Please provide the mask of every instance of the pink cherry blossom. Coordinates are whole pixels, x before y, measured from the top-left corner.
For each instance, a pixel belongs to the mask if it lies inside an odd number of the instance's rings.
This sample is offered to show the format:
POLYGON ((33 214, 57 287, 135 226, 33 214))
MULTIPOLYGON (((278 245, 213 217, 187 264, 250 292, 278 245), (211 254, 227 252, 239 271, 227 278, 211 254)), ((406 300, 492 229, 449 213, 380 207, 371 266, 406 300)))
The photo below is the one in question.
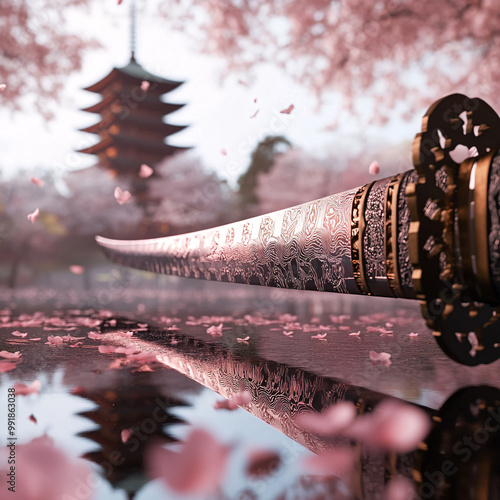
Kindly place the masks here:
POLYGON ((117 186, 114 192, 114 196, 117 201, 120 205, 123 205, 127 203, 131 200, 131 195, 129 191, 123 191, 121 188, 117 186))
POLYGON ((312 336, 311 335, 311 339, 316 339, 322 341, 326 341, 326 339, 327 333, 321 333, 323 334, 319 334, 312 336))
POLYGON ((357 412, 355 405, 349 401, 344 401, 331 406, 325 411, 320 414, 313 412, 302 412, 295 418, 295 423, 300 427, 320 435, 327 436, 339 433, 341 432, 354 422, 357 412))
MULTIPOLYGON (((126 332, 117 332, 116 335, 120 337, 127 338, 131 338, 134 334, 134 332, 130 331, 126 332)), ((111 322, 110 323, 111 325, 111 322)))
POLYGON ((141 84, 141 90, 144 90, 142 91, 146 92, 148 91, 150 86, 150 82, 146 81, 142 81, 141 84))
POLYGON ((143 352, 136 354, 132 354, 127 357, 128 362, 133 363, 141 364, 153 362, 157 361, 157 356, 154 352, 150 351, 151 352, 143 352))
MULTIPOLYGON (((82 498, 82 491, 86 498, 91 498, 94 481, 88 481, 92 476, 91 471, 83 461, 75 461, 71 459, 60 449, 56 448, 52 439, 47 436, 43 436, 33 440, 29 443, 16 446, 16 462, 22 465, 22 472, 24 477, 30 480, 16 481, 16 488, 14 497, 25 500, 41 500, 71 498, 82 498)), ((1 477, 7 479, 7 470, 2 470, 1 477)), ((2 489, 6 489, 5 479, 1 483, 2 489)), ((2 465, 7 463, 6 457, 0 461, 2 465)))
POLYGON ((15 363, 3 361, 0 361, 0 373, 5 373, 12 370, 16 368, 17 366, 15 363))
POLYGON ((146 468, 152 478, 161 478, 174 492, 182 494, 202 494, 207 497, 213 493, 219 486, 225 473, 230 448, 217 442, 209 433, 201 429, 193 429, 184 443, 181 451, 175 452, 158 445, 154 446, 147 451, 145 456, 146 468))
POLYGON ((28 334, 27 332, 13 331, 15 332, 11 332, 11 335, 18 337, 25 338, 28 334))
POLYGON ((14 387, 16 396, 20 396, 34 394, 39 394, 39 391, 41 387, 41 382, 38 380, 33 381, 29 386, 22 383, 15 382, 14 387))
POLYGON ((341 449, 330 450, 319 454, 306 457, 302 463, 309 473, 316 475, 325 476, 331 475, 342 476, 349 472, 353 468, 355 456, 353 450, 349 448, 343 448, 341 449))
POLYGON ((289 107, 280 111, 281 114, 287 114, 289 115, 292 111, 294 109, 294 105, 292 103, 289 107))
POLYGON ((370 357, 370 361, 375 364, 379 363, 384 366, 388 366, 392 364, 391 358, 391 354, 384 352, 378 353, 375 351, 370 351, 369 355, 370 357))
POLYGON ((213 325, 208 328, 206 332, 213 337, 218 337, 222 336, 223 332, 222 333, 223 325, 222 323, 217 326, 213 325))
POLYGON ((386 500, 407 500, 412 499, 416 497, 415 492, 415 487, 413 482, 409 479, 401 476, 397 476, 389 481, 386 485, 383 498, 386 500))
POLYGON ((36 177, 32 177, 30 180, 35 186, 39 187, 43 187, 45 183, 42 179, 36 177))
POLYGON ((109 354, 114 353, 116 352, 116 348, 113 346, 99 346, 98 349, 99 352, 103 354, 109 354))
POLYGON ((27 215, 27 219, 33 224, 35 223, 39 216, 40 212, 38 208, 36 208, 33 212, 27 215))
POLYGON ((80 265, 70 265, 69 268, 70 272, 76 275, 80 275, 84 273, 85 269, 85 267, 80 265))
POLYGON ((101 339, 105 337, 105 335, 94 331, 89 331, 87 335, 89 339, 97 340, 101 339))
POLYGON ((426 436, 430 429, 431 422, 429 416, 422 410, 416 406, 394 400, 388 399, 378 404, 376 408, 371 412, 361 416, 347 429, 343 432, 346 436, 364 443, 377 449, 407 453, 415 449, 426 436))
POLYGON ((7 351, 0 351, 0 357, 7 359, 11 359, 15 360, 20 359, 22 355, 19 351, 17 352, 12 353, 7 351))
POLYGON ((62 337, 60 336, 48 336, 46 344, 51 345, 59 345, 63 344, 64 341, 62 337))
POLYGON ((370 165, 368 170, 369 170, 370 175, 377 175, 380 173, 380 169, 379 165, 377 161, 373 161, 370 165))
POLYGON ((154 170, 149 166, 145 164, 142 164, 140 167, 139 174, 138 174, 140 178, 149 178, 154 172, 154 170))

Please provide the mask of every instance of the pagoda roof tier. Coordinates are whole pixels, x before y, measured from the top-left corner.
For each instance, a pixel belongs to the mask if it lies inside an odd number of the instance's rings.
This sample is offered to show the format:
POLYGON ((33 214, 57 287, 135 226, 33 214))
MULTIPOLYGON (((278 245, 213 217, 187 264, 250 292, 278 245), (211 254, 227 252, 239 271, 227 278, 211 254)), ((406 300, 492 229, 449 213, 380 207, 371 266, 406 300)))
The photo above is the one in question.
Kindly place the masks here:
POLYGON ((169 80, 150 73, 146 70, 134 60, 131 60, 127 65, 121 68, 113 68, 109 74, 99 81, 84 89, 91 92, 100 93, 117 81, 127 81, 134 85, 139 85, 143 81, 147 81, 155 84, 156 88, 162 93, 169 92, 180 86, 183 82, 169 80))
MULTIPOLYGON (((175 125, 166 123, 160 120, 139 116, 134 116, 130 115, 121 121, 118 117, 115 122, 108 119, 105 119, 95 124, 79 130, 80 131, 99 134, 99 132, 107 129, 115 123, 125 130, 129 127, 138 127, 143 130, 155 131, 160 132, 165 136, 169 136, 183 130, 188 127, 185 125, 175 125)), ((118 116, 117 112, 112 115, 118 116)))
MULTIPOLYGON (((168 103, 158 100, 158 98, 150 96, 146 96, 146 98, 139 101, 138 102, 140 108, 149 109, 154 109, 160 111, 162 115, 166 115, 176 111, 185 106, 185 104, 174 104, 168 103)), ((81 110, 92 113, 99 113, 108 108, 116 101, 126 107, 127 107, 127 102, 121 99, 119 93, 111 93, 102 100, 95 104, 81 110)))
MULTIPOLYGON (((144 160, 139 159, 135 159, 129 156, 120 155, 116 157, 109 157, 94 164, 93 167, 102 167, 104 163, 105 165, 118 171, 135 171, 139 169, 144 160)), ((185 151, 192 148, 187 147, 169 146, 170 150, 170 153, 164 155, 164 158, 180 152, 185 151)), ((150 165, 153 166, 153 163, 150 165)))
POLYGON ((119 150, 121 151, 131 148, 135 148, 138 153, 141 150, 151 153, 158 153, 166 156, 178 150, 187 148, 181 148, 174 146, 168 145, 163 142, 146 140, 136 137, 123 134, 118 135, 110 135, 103 139, 98 143, 90 147, 79 150, 77 152, 96 155, 106 150, 107 148, 115 146, 120 146, 119 150))

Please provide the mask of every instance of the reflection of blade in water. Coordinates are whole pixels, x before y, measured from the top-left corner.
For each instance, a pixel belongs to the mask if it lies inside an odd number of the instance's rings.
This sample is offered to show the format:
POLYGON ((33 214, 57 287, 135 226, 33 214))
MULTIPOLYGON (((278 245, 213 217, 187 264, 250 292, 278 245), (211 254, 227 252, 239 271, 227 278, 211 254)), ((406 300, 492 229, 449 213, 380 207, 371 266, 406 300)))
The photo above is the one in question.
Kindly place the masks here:
POLYGON ((414 475, 418 485, 419 494, 423 498, 438 498, 444 500, 487 499, 500 499, 500 390, 487 386, 464 387, 452 395, 433 418, 435 424, 426 441, 422 451, 418 454, 416 471, 414 475))
MULTIPOLYGON (((158 361, 228 398, 240 391, 249 391, 252 397, 251 403, 243 407, 254 415, 312 451, 317 452, 349 444, 345 438, 337 437, 325 438, 296 426, 295 419, 300 412, 322 410, 340 401, 353 401, 361 414, 369 411, 386 397, 384 394, 329 378, 321 377, 297 368, 254 357, 243 357, 234 354, 221 345, 207 343, 170 332, 156 329, 150 329, 146 332, 137 333, 137 338, 126 339, 109 333, 109 340, 124 345, 133 345, 144 351, 154 351, 158 361)), ((357 451, 361 466, 356 475, 354 489, 359 498, 373 499, 382 494, 385 479, 400 475, 412 477, 413 453, 402 455, 384 453, 358 446, 357 451)), ((432 414, 434 410, 423 408, 432 414)))
MULTIPOLYGON (((79 388, 78 395, 94 402, 98 405, 95 410, 87 411, 80 414, 96 423, 99 428, 81 433, 80 436, 88 438, 100 445, 100 450, 87 453, 83 457, 91 460, 101 466, 103 474, 113 486, 127 491, 129 498, 133 498, 138 489, 147 482, 143 467, 144 450, 152 440, 160 439, 165 442, 175 441, 166 428, 173 424, 183 424, 182 420, 172 415, 171 409, 180 406, 187 406, 186 402, 175 396, 165 396, 164 385, 154 381, 149 373, 132 375, 126 370, 112 373, 113 380, 108 380, 109 384, 90 387, 79 388), (122 439, 123 430, 132 432, 128 439, 122 439)), ((162 374, 166 381, 165 386, 188 386, 191 391, 198 388, 174 371, 168 370, 162 374)))

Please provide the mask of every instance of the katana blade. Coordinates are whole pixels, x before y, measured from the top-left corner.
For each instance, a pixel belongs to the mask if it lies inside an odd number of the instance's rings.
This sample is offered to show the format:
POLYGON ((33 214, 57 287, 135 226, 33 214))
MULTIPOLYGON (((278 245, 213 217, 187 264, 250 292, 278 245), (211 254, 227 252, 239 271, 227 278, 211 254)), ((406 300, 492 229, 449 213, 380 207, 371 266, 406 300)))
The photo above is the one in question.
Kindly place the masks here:
POLYGON ((146 240, 126 241, 95 237, 109 259, 119 264, 153 272, 200 279, 288 288, 414 299, 422 300, 424 314, 440 345, 454 360, 471 365, 490 362, 500 357, 500 325, 496 322, 500 316, 500 155, 496 150, 500 142, 500 119, 488 105, 479 99, 454 94, 435 103, 424 116, 422 131, 414 140, 413 155, 416 169, 368 184, 356 189, 236 223, 182 235, 146 240), (466 147, 472 156, 461 163, 455 161, 457 146, 466 147))

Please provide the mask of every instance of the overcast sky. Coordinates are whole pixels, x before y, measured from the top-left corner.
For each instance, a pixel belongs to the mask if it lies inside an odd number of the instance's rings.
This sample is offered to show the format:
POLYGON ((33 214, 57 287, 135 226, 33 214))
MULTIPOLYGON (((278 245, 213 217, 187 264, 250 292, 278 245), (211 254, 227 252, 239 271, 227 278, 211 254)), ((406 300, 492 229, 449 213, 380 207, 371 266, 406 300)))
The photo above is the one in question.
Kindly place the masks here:
MULTIPOLYGON (((206 166, 215 170, 233 184, 248 165, 250 153, 259 140, 270 133, 285 135, 294 144, 318 156, 362 148, 367 136, 389 138, 394 142, 411 139, 419 127, 419 119, 404 126, 399 123, 385 132, 343 119, 337 133, 327 129, 338 111, 339 95, 327 94, 320 105, 309 90, 295 83, 281 71, 271 65, 255 68, 254 80, 245 75, 224 73, 224 60, 202 54, 187 35, 169 30, 165 21, 154 15, 152 6, 138 12, 136 60, 147 70, 170 79, 186 81, 184 85, 167 95, 167 101, 186 103, 184 108, 168 117, 169 123, 189 125, 186 130, 169 138, 171 144, 194 146, 206 166), (291 103, 296 107, 290 115, 279 114, 280 110, 288 108, 291 103)), ((99 116, 78 111, 96 102, 99 97, 82 89, 104 77, 112 68, 126 65, 130 57, 130 17, 127 2, 118 6, 116 1, 95 2, 91 14, 67 20, 74 29, 100 41, 104 49, 86 52, 83 70, 68 77, 64 96, 56 111, 56 119, 48 123, 34 112, 12 114, 7 111, 0 111, 0 120, 8 127, 2 127, 0 166, 7 176, 12 175, 21 168, 39 173, 44 170, 55 169, 59 172, 92 165, 96 159, 73 151, 96 141, 96 137, 76 130, 99 121, 99 116)))

